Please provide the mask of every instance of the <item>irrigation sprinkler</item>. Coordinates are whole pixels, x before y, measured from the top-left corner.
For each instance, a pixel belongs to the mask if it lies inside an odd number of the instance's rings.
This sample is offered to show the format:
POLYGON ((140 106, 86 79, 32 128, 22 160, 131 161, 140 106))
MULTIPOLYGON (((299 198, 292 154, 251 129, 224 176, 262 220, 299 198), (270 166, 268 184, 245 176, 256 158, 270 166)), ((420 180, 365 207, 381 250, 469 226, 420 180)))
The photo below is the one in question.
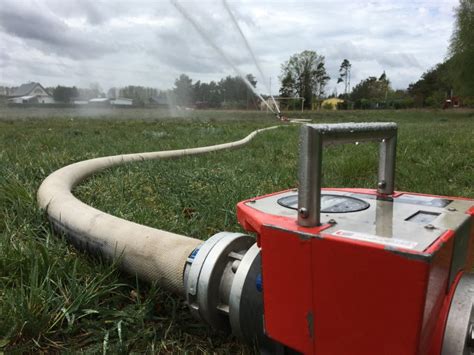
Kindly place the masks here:
POLYGON ((237 217, 242 227, 257 238, 241 233, 221 232, 204 241, 157 230, 113 217, 84 204, 71 195, 71 188, 96 171, 128 161, 169 158, 239 147, 249 142, 260 130, 239 141, 209 147, 101 158, 77 163, 58 170, 47 178, 38 192, 40 206, 45 208, 53 225, 85 247, 100 250, 104 256, 121 257, 122 266, 129 271, 184 296, 191 312, 196 318, 215 328, 228 331, 251 343, 257 343, 265 353, 346 354, 471 354, 474 347, 474 274, 470 273, 474 263, 474 200, 463 198, 395 191, 395 172, 397 129, 396 123, 348 123, 344 124, 305 124, 300 129, 299 188, 253 198, 237 203, 237 217), (323 146, 366 141, 379 142, 379 164, 376 188, 322 188, 323 146))

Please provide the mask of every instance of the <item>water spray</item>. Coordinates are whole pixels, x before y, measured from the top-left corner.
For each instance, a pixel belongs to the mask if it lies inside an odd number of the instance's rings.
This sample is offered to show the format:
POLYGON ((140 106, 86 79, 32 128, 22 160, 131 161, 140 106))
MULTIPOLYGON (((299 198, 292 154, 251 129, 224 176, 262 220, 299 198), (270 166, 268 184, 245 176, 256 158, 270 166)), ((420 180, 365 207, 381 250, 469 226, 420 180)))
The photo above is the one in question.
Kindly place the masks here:
POLYGON ((271 112, 276 113, 267 102, 263 98, 240 70, 225 53, 211 38, 206 32, 193 18, 181 4, 176 0, 170 0, 174 6, 183 16, 195 29, 203 39, 209 45, 213 48, 236 73, 244 82, 247 86, 253 93, 259 97, 262 102, 266 105, 271 112))
POLYGON ((299 353, 325 355, 410 354, 432 354, 436 355, 471 354, 474 347, 474 275, 470 273, 474 263, 474 199, 395 191, 395 162, 397 139, 397 124, 385 123, 306 124, 300 129, 299 188, 248 199, 237 204, 237 218, 244 229, 257 238, 241 233, 221 232, 204 241, 147 227, 112 216, 86 205, 72 195, 71 190, 85 178, 103 169, 134 161, 174 158, 240 147, 248 143, 259 133, 276 127, 258 130, 238 141, 206 147, 98 158, 80 162, 62 168, 47 177, 38 190, 38 201, 54 226, 76 244, 110 258, 119 258, 122 267, 129 272, 184 296, 191 312, 196 318, 217 329, 231 332, 249 343, 257 344, 266 353, 299 353), (375 189, 347 188, 321 188, 323 147, 337 143, 379 142, 378 182, 375 189))
POLYGON ((272 94, 269 86, 267 86, 264 73, 253 51, 242 30, 237 21, 226 0, 222 0, 224 7, 228 13, 234 26, 237 30, 244 44, 254 63, 260 75, 263 80, 264 85, 269 93, 274 105, 277 112, 277 118, 281 118, 280 110, 272 94))

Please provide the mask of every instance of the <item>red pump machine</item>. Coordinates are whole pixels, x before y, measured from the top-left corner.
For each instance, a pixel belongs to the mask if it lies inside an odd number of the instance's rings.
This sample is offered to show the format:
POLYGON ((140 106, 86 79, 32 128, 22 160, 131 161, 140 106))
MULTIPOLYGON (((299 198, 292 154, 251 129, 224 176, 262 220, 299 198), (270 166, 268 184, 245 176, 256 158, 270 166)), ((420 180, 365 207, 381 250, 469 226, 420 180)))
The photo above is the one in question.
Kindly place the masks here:
POLYGON ((307 124, 301 128, 300 145, 299 188, 243 201, 237 205, 239 222, 247 230, 257 235, 257 241, 236 233, 221 233, 209 239, 190 257, 185 276, 189 306, 197 316, 220 329, 230 326, 234 333, 248 339, 258 338, 268 352, 296 352, 326 355, 349 354, 441 354, 445 355, 470 354, 474 346, 474 276, 470 273, 474 260, 474 201, 462 198, 444 197, 394 191, 394 181, 397 128, 396 123, 307 124), (380 141, 378 189, 321 189, 321 172, 323 145, 365 141, 380 141))

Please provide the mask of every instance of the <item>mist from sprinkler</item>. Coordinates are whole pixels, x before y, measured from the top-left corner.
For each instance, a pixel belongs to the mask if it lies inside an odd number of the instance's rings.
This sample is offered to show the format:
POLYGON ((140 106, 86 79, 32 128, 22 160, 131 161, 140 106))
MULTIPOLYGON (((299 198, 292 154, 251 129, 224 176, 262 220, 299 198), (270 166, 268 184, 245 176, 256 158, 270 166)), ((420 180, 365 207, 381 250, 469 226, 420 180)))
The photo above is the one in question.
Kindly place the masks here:
MULTIPOLYGON (((176 0, 170 0, 171 3, 182 15, 195 29, 200 35, 224 60, 236 73, 252 91, 268 108, 273 113, 280 119, 281 114, 275 102, 276 113, 275 111, 250 82, 241 71, 215 42, 211 38, 200 24, 196 22, 183 6, 176 0)), ((250 53, 261 76, 262 72, 248 43, 235 18, 226 4, 225 6, 231 17, 234 23, 238 28, 240 34, 246 44, 246 46, 250 53)), ((273 96, 270 95, 274 101, 273 96)))
POLYGON ((270 88, 267 84, 265 78, 266 78, 260 65, 251 47, 242 30, 237 21, 226 0, 222 0, 223 6, 227 11, 231 19, 234 26, 237 30, 241 38, 251 57, 259 73, 264 85, 268 92, 272 100, 274 105, 277 112, 277 117, 281 116, 280 111, 271 92, 270 88))

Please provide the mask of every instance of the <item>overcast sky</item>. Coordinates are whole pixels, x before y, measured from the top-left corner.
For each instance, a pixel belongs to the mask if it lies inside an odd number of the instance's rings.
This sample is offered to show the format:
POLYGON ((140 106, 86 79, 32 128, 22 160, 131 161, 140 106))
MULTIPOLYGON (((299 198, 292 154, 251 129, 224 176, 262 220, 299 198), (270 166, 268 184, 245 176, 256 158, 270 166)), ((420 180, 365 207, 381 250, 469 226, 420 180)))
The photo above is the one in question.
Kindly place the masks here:
MULTIPOLYGON (((172 87, 175 79, 181 73, 186 73, 194 80, 209 81, 236 74, 226 61, 203 38, 170 1, 155 0, 0 0, 0 85, 17 85, 30 81, 37 81, 46 86, 63 85, 85 87, 96 81, 105 90, 113 86, 140 85, 164 89, 172 87)), ((212 42, 218 46, 243 73, 252 73, 257 76, 259 90, 265 94, 268 89, 262 83, 271 81, 273 94, 279 89, 280 65, 293 54, 309 49, 325 56, 327 70, 332 79, 327 89, 329 93, 335 89, 340 62, 346 57, 352 64, 352 87, 367 76, 379 76, 384 70, 395 88, 406 88, 408 84, 417 80, 422 73, 445 58, 454 20, 453 10, 458 0, 306 1, 284 1, 228 0, 229 6, 261 65, 265 78, 260 77, 248 51, 221 0, 209 1, 180 1, 180 4, 202 28, 212 42)), ((338 87, 338 93, 344 91, 341 83, 338 87)))

